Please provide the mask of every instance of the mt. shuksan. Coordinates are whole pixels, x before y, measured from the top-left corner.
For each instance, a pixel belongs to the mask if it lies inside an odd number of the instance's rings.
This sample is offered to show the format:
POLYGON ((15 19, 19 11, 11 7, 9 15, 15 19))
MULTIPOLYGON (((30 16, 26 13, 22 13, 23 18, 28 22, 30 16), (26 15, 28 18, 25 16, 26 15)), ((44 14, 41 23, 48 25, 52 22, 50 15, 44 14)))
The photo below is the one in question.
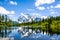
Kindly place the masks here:
POLYGON ((38 16, 27 14, 22 14, 24 13, 20 14, 19 19, 18 17, 18 21, 21 23, 24 22, 31 22, 32 20, 37 21, 38 21, 42 18, 36 17, 38 16))

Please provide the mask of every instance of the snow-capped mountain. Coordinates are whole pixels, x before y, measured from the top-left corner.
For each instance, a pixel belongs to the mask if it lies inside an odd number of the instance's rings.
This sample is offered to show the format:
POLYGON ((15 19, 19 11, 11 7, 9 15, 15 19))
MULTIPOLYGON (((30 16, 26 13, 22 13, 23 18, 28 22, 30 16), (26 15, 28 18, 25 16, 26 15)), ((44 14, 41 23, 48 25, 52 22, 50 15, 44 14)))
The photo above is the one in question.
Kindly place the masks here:
POLYGON ((40 18, 38 16, 37 18, 38 14, 37 16, 35 15, 25 14, 21 13, 18 19, 18 20, 20 23, 23 22, 31 22, 32 20, 36 21, 40 21, 40 18))
POLYGON ((27 22, 31 21, 31 16, 28 14, 22 14, 24 13, 20 14, 19 18, 18 19, 19 22, 27 22))

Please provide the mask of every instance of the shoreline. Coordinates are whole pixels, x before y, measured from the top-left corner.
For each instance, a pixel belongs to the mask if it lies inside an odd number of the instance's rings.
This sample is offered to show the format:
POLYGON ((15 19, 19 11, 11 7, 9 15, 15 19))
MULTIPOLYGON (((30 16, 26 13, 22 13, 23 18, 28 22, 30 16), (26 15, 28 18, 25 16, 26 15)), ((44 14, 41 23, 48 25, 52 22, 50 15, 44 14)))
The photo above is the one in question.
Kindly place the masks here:
POLYGON ((0 40, 9 40, 9 38, 7 36, 6 38, 4 37, 2 38, 0 38, 0 40))

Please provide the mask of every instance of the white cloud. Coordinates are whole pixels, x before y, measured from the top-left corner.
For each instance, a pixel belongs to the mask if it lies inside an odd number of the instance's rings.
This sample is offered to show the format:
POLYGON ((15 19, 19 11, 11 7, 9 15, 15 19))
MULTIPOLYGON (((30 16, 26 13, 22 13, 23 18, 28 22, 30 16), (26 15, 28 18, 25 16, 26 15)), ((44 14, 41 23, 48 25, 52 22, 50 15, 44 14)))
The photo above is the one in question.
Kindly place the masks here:
POLYGON ((51 14, 56 14, 58 12, 52 11, 51 14))
POLYGON ((47 9, 50 9, 48 6, 47 9))
MULTIPOLYGON (((55 2, 55 0, 36 0, 35 5, 39 10, 45 10, 46 9, 44 6, 42 8, 41 5, 47 4, 51 4, 55 2)), ((50 7, 48 7, 47 8, 48 9, 50 9, 50 7)), ((52 9, 54 7, 52 6, 51 6, 52 9)))
POLYGON ((11 15, 12 14, 16 13, 14 11, 10 11, 11 15))
POLYGON ((42 16, 40 17, 46 19, 48 17, 46 16, 42 16))
POLYGON ((42 10, 46 9, 44 8, 46 7, 37 7, 37 9, 42 10))
POLYGON ((0 14, 14 14, 16 12, 12 11, 9 11, 4 8, 5 7, 0 6, 0 14))
POLYGON ((53 5, 49 7, 47 7, 47 9, 54 8, 60 8, 60 4, 58 4, 54 6, 53 5))
POLYGON ((56 8, 60 8, 60 4, 58 4, 54 7, 56 8))
POLYGON ((50 6, 50 8, 54 8, 54 6, 50 6))
POLYGON ((47 7, 47 9, 51 9, 55 7, 53 5, 49 7, 47 7))
POLYGON ((11 1, 10 0, 10 4, 15 5, 17 5, 17 2, 11 1))
POLYGON ((33 9, 27 9, 27 11, 36 11, 33 9))
POLYGON ((40 19, 41 14, 39 13, 32 13, 31 17, 32 16, 34 18, 39 17, 40 19))
POLYGON ((35 5, 35 6, 39 6, 45 4, 50 4, 56 1, 54 0, 36 0, 35 5))
POLYGON ((58 12, 52 9, 49 10, 51 14, 57 14, 58 12))

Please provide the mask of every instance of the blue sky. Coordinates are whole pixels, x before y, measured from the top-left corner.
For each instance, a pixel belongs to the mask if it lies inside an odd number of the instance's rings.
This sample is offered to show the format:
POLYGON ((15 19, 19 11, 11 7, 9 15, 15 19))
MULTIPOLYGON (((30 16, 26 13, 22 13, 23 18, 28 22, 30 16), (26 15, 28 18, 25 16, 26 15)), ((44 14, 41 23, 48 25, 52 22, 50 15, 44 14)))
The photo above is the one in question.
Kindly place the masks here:
POLYGON ((0 14, 7 14, 12 20, 16 21, 17 20, 19 16, 25 14, 23 15, 28 14, 30 14, 32 17, 34 15, 35 16, 47 18, 45 17, 52 15, 52 16, 56 16, 60 15, 60 0, 0 0, 0 14))

